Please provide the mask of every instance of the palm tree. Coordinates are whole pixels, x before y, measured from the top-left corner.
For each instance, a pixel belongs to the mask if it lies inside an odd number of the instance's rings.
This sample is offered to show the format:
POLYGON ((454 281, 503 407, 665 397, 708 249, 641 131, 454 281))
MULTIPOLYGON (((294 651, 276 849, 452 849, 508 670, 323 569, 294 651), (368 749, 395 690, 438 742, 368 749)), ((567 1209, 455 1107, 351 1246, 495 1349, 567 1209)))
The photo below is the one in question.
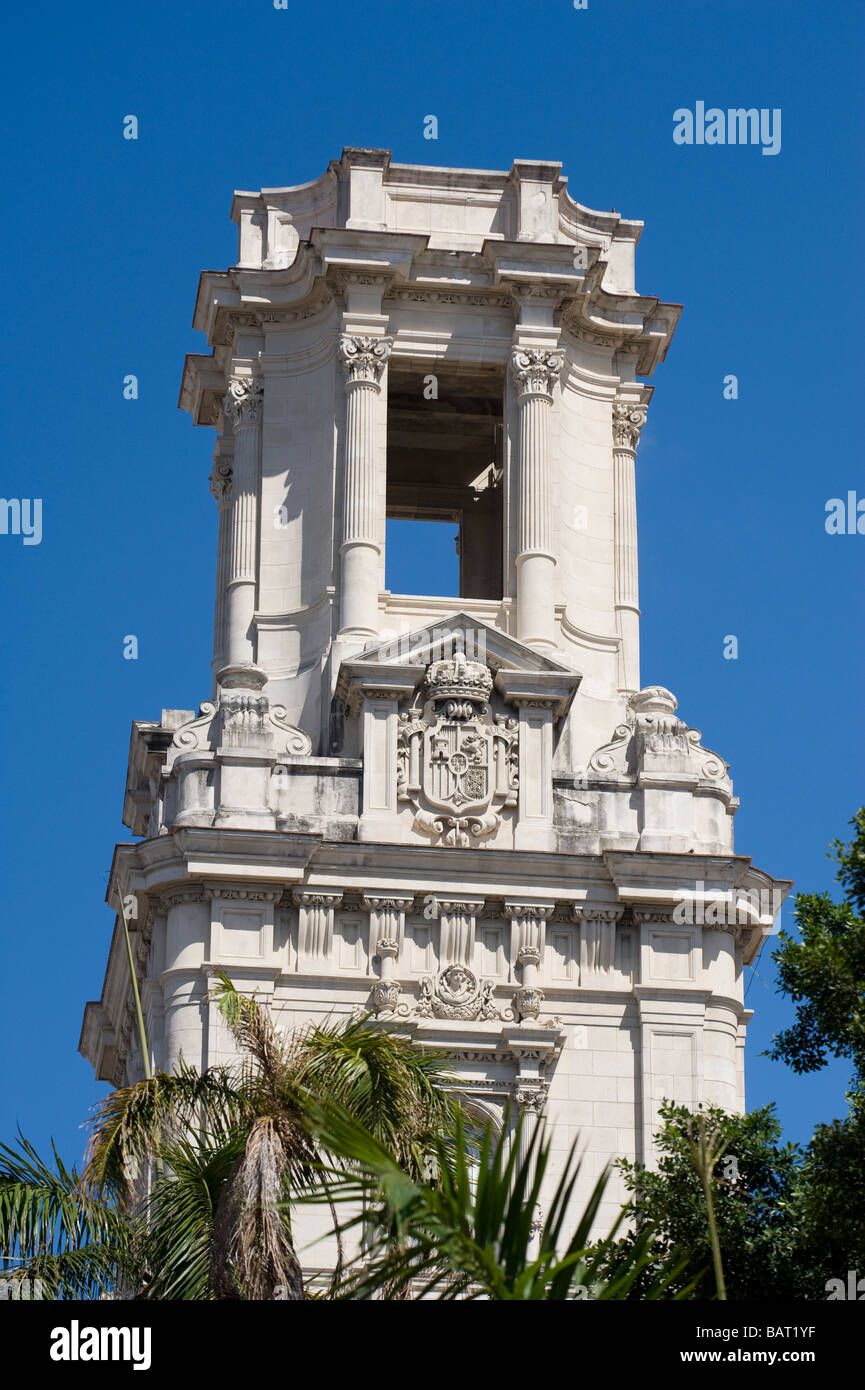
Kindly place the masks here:
POLYGON ((282 1040, 269 1016, 255 1000, 241 996, 224 974, 213 991, 244 1057, 236 1067, 215 1067, 201 1074, 185 1065, 112 1092, 96 1109, 85 1172, 67 1171, 57 1158, 53 1173, 27 1144, 0 1150, 0 1247, 19 1279, 53 1270, 52 1296, 89 1296, 120 1288, 137 1297, 168 1299, 247 1298, 304 1297, 301 1269, 293 1244, 292 1215, 297 1199, 305 1194, 329 1201, 322 1175, 321 1143, 309 1126, 309 1105, 335 1104, 357 1120, 405 1171, 421 1178, 435 1161, 439 1135, 452 1128, 459 1108, 440 1060, 361 1018, 324 1023, 282 1040))

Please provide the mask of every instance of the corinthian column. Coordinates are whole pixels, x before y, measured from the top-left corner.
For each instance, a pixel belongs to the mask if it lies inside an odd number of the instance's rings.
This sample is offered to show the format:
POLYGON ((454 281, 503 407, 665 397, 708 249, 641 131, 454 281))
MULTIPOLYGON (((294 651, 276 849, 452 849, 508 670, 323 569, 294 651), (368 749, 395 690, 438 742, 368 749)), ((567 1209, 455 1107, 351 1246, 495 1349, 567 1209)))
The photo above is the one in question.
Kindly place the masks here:
POLYGON ((622 691, 635 692, 640 689, 639 660, 639 613, 635 462, 638 439, 646 418, 647 406, 639 402, 618 400, 613 403, 613 476, 616 628, 619 639, 618 686, 622 691))
POLYGON ((520 640, 533 647, 547 651, 555 650, 554 605, 555 598, 554 575, 556 561, 553 546, 553 483, 550 444, 550 415, 553 401, 552 390, 563 363, 562 353, 552 350, 517 347, 512 351, 511 370, 517 387, 519 419, 517 593, 517 627, 520 640))
POLYGON ((210 487, 218 508, 218 528, 213 657, 213 671, 217 671, 226 663, 226 589, 228 570, 228 551, 231 495, 233 477, 232 460, 222 452, 222 440, 215 451, 213 470, 210 479, 210 487))
POLYGON ((229 665, 252 665, 255 659, 255 647, 252 626, 255 608, 256 578, 258 493, 260 473, 261 424, 263 389, 260 380, 250 375, 234 376, 229 382, 225 400, 225 413, 232 423, 235 443, 227 552, 227 657, 229 665))
POLYGON ((391 351, 393 338, 341 334, 338 352, 346 373, 346 420, 345 425, 343 539, 341 545, 341 635, 352 638, 374 636, 377 631, 380 545, 378 519, 376 511, 376 403, 381 389, 380 382, 391 351))

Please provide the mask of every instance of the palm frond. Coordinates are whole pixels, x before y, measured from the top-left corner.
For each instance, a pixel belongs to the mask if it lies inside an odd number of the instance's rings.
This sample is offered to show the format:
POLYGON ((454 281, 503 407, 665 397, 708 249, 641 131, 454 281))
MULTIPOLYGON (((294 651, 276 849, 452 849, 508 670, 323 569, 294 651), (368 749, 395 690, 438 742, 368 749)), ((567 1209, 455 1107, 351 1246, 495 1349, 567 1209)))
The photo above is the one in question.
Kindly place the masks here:
POLYGON ((206 1300, 214 1297, 214 1223, 219 1203, 244 1147, 244 1133, 237 1130, 232 1136, 197 1135, 195 1140, 177 1139, 161 1147, 159 1152, 164 1166, 162 1176, 156 1179, 148 1196, 145 1213, 147 1275, 144 1292, 145 1298, 164 1300, 206 1300))
POLYGON ((229 1131, 239 1122, 249 1104, 243 1088, 227 1069, 215 1068, 201 1074, 181 1062, 174 1074, 160 1072, 150 1078, 112 1092, 97 1106, 92 1123, 84 1176, 85 1182, 95 1190, 110 1190, 125 1198, 131 1195, 133 1170, 144 1168, 152 1159, 158 1147, 175 1136, 198 1128, 229 1131))
MULTIPOLYGON (((466 1133, 461 1116, 457 1114, 452 1148, 438 1144, 438 1182, 417 1182, 373 1135, 342 1107, 309 1104, 322 1145, 356 1168, 328 1170, 334 1200, 364 1205, 364 1216, 350 1215, 342 1224, 343 1232, 366 1222, 365 1248, 349 1268, 339 1296, 361 1300, 413 1289, 418 1297, 446 1299, 559 1300, 590 1296, 597 1299, 623 1299, 639 1274, 650 1264, 649 1231, 638 1248, 610 1255, 618 1221, 606 1241, 592 1247, 590 1238, 609 1175, 601 1173, 567 1240, 563 1232, 570 1221, 580 1166, 576 1143, 571 1147, 540 1233, 536 1228, 537 1201, 549 1166, 551 1147, 542 1121, 534 1126, 525 1147, 521 1143, 524 1120, 520 1116, 510 1135, 487 1126, 479 1144, 466 1133)), ((657 1297, 673 1275, 663 1270, 652 1290, 657 1297)))
POLYGON ((46 1163, 22 1134, 16 1147, 0 1144, 0 1258, 4 1277, 12 1273, 19 1278, 41 1279, 49 1296, 95 1297, 99 1291, 112 1287, 122 1275, 133 1238, 133 1225, 112 1201, 91 1194, 75 1167, 67 1169, 52 1143, 53 1167, 46 1163))

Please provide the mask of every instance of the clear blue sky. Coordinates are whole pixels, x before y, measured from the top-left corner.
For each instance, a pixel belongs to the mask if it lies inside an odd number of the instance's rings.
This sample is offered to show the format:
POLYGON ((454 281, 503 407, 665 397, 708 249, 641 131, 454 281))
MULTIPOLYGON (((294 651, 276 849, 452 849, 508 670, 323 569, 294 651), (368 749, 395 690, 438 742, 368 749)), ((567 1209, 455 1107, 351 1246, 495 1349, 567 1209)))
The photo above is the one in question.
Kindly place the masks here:
MULTIPOLYGON (((0 719, 3 777, 2 1025, 5 1042, 0 1138, 21 1127, 41 1146, 53 1132, 67 1158, 79 1154, 87 1109, 104 1090, 75 1051, 84 1000, 99 996, 112 919, 103 899, 114 840, 130 838, 119 822, 130 722, 208 698, 216 511, 207 486, 213 437, 176 409, 184 352, 206 348, 189 326, 199 271, 234 262, 231 191, 310 180, 347 144, 389 147, 398 161, 508 169, 514 157, 559 159, 579 201, 647 222, 638 256, 638 290, 686 305, 653 401, 638 460, 644 681, 673 689, 683 714, 730 763, 740 797, 736 848, 806 890, 833 887, 825 849, 863 800, 863 536, 827 536, 825 501, 865 487, 862 445, 862 63, 865 10, 861 4, 594 0, 581 12, 568 0, 508 0, 504 3, 294 3, 277 12, 271 0, 188 0, 182 3, 15 6, 6 17, 1 57, 5 170, 2 495, 44 499, 42 544, 2 535, 4 682, 0 719), (705 106, 782 108, 782 152, 764 157, 759 148, 673 144, 673 110, 705 106), (124 374, 140 376, 140 399, 122 400, 124 374), (124 115, 139 116, 140 140, 122 139, 124 115), (123 636, 139 636, 139 661, 122 659, 123 636), (725 635, 739 637, 739 660, 722 659, 725 635), (423 140, 423 117, 438 116, 439 140, 423 140), (738 376, 739 400, 723 400, 722 379, 738 376)), ((776 1099, 788 1134, 799 1139, 843 1109, 844 1065, 803 1081, 758 1055, 791 1012, 775 995, 767 950, 750 987, 749 1104, 776 1099)))

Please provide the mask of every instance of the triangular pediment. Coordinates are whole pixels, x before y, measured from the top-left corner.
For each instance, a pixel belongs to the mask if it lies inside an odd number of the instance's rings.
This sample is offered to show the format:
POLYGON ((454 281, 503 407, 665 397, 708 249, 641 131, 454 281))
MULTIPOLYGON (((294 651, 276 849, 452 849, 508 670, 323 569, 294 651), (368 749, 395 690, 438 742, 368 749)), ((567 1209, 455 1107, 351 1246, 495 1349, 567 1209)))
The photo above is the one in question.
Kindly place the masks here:
POLYGON ((538 652, 511 636, 459 610, 431 624, 393 638, 371 644, 353 656, 354 661, 397 666, 417 665, 425 668, 435 661, 452 656, 457 649, 462 649, 468 659, 481 661, 494 672, 504 669, 536 673, 571 674, 572 669, 538 652))

